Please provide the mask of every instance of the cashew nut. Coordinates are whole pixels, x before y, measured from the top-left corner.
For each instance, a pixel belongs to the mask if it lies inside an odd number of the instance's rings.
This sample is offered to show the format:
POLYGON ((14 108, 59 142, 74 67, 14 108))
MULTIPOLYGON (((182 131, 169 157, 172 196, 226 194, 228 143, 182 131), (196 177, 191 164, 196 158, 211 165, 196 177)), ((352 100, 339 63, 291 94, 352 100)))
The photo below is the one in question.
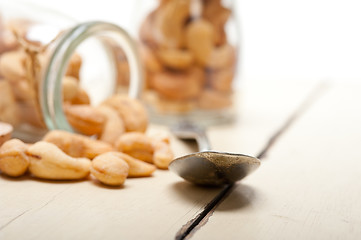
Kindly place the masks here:
POLYGON ((118 152, 112 152, 121 158, 125 161, 126 161, 129 166, 128 178, 129 177, 148 177, 152 175, 152 174, 156 169, 156 167, 155 166, 151 164, 132 157, 124 153, 118 152))
POLYGON ((192 54, 190 51, 186 50, 173 49, 169 48, 170 49, 160 49, 157 53, 157 54, 159 58, 165 66, 166 66, 173 69, 182 70, 189 68, 193 62, 194 59, 192 54))
POLYGON ((137 159, 139 159, 146 162, 152 163, 153 161, 153 155, 154 151, 152 141, 152 139, 147 136, 143 133, 137 132, 131 132, 123 134, 119 137, 115 144, 115 148, 119 151, 127 154, 137 159))
POLYGON ((39 178, 55 180, 73 180, 82 179, 88 176, 90 170, 91 162, 88 158, 75 158, 71 157, 66 154, 54 144, 42 141, 38 141, 27 149, 26 154, 28 155, 30 162, 29 170, 32 175, 39 178))
POLYGON ((72 55, 69 61, 69 62, 65 76, 71 76, 77 79, 79 79, 80 67, 81 69, 82 61, 81 56, 78 54, 76 53, 72 55))
POLYGON ((25 62, 26 56, 25 52, 21 50, 16 50, 14 51, 6 52, 1 55, 0 58, 0 71, 1 73, 4 77, 5 78, 9 80, 16 81, 20 79, 26 78, 25 66, 25 62))
POLYGON ((108 152, 100 155, 94 158, 92 162, 90 170, 92 175, 97 179, 104 184, 114 186, 122 185, 126 179, 128 175, 129 167, 126 161, 125 161, 118 155, 112 152, 108 152))
POLYGON ((167 47, 176 48, 184 46, 184 26, 186 21, 190 14, 190 0, 174 0, 168 2, 161 7, 157 10, 157 14, 154 18, 154 37, 159 45, 163 47, 167 47))
POLYGON ((148 117, 146 109, 140 101, 136 99, 133 99, 127 96, 118 94, 114 95, 103 102, 102 104, 110 107, 116 110, 121 117, 123 119, 126 131, 134 131, 143 132, 147 129, 148 121, 148 117))
POLYGON ((15 177, 22 176, 27 170, 29 165, 29 161, 28 157, 25 153, 28 147, 25 143, 18 139, 11 139, 4 143, 0 148, 0 171, 5 174, 9 176, 15 177))
POLYGON ((174 155, 170 147, 169 143, 165 142, 167 141, 155 140, 153 143, 154 151, 153 162, 158 168, 163 169, 168 169, 169 163, 174 159, 174 155))
POLYGON ((113 148, 110 144, 81 135, 80 134, 72 133, 60 130, 52 130, 45 135, 43 139, 44 141, 52 143, 56 145, 67 154, 73 157, 83 157, 91 159, 103 153, 108 152, 113 150, 113 148))
POLYGON ((125 128, 124 123, 120 116, 118 115, 117 111, 112 108, 105 105, 103 105, 96 108, 105 118, 106 119, 102 129, 99 139, 110 144, 114 144, 115 142, 119 137, 121 135, 125 132, 125 128))
POLYGON ((196 61, 200 66, 204 66, 207 64, 208 60, 211 55, 214 48, 214 29, 211 23, 203 19, 199 19, 192 22, 187 26, 186 31, 186 41, 188 49, 192 52, 196 61))
POLYGON ((64 111, 66 115, 67 119, 72 127, 76 130, 83 134, 88 135, 96 135, 101 133, 106 119, 104 115, 96 108, 92 106, 88 105, 70 105, 66 104, 64 107, 64 111))
POLYGON ((158 92, 160 96, 172 100, 185 100, 195 98, 199 95, 203 87, 204 79, 204 75, 203 71, 197 68, 193 68, 187 71, 179 72, 167 71, 160 73, 154 75, 153 81, 153 85, 154 89, 158 92))

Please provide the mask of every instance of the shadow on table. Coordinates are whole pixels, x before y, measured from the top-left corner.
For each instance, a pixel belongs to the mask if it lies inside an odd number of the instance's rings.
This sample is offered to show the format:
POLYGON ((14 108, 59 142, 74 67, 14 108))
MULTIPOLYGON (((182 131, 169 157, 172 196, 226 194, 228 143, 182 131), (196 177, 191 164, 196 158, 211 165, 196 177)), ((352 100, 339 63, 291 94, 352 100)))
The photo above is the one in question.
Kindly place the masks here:
MULTIPOLYGON (((188 202, 193 205, 196 203, 203 202, 205 198, 209 203, 218 197, 223 191, 225 187, 203 187, 199 186, 183 181, 182 182, 178 182, 170 186, 170 190, 176 194, 182 199, 188 202)), ((254 189, 246 185, 240 184, 236 184, 229 193, 226 193, 224 197, 220 200, 217 207, 217 211, 231 211, 245 207, 250 203, 255 196, 254 189)))
POLYGON ((238 209, 243 208, 249 205, 256 196, 256 192, 255 191, 252 187, 242 184, 236 184, 228 195, 224 198, 223 199, 217 208, 216 211, 232 211, 238 209))
POLYGON ((82 182, 87 181, 96 186, 101 188, 108 189, 122 189, 126 187, 124 185, 118 186, 111 186, 105 185, 100 182, 96 179, 90 175, 85 178, 76 180, 57 180, 43 179, 31 176, 28 172, 22 176, 18 177, 12 177, 1 174, 0 175, 0 179, 5 180, 3 181, 15 182, 32 181, 41 183, 58 184, 69 184, 78 183, 82 182))

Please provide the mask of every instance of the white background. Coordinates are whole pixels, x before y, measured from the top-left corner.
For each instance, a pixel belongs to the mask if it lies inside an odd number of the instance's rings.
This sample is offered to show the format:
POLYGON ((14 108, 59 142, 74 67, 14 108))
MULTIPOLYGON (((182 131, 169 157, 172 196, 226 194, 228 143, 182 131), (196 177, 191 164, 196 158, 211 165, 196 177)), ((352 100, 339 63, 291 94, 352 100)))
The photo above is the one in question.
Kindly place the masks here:
MULTIPOLYGON (((266 81, 270 79, 302 79, 306 80, 321 79, 337 79, 343 81, 361 81, 361 0, 356 0, 235 0, 242 33, 242 76, 248 79, 261 79, 266 81)), ((59 1, 39 0, 23 0, 26 2, 35 3, 58 11, 75 18, 79 21, 92 20, 105 20, 119 24, 131 32, 134 30, 132 26, 139 7, 139 0, 103 0, 99 1, 81 0, 63 0, 59 1)), ((153 0, 142 0, 144 2, 153 0)))

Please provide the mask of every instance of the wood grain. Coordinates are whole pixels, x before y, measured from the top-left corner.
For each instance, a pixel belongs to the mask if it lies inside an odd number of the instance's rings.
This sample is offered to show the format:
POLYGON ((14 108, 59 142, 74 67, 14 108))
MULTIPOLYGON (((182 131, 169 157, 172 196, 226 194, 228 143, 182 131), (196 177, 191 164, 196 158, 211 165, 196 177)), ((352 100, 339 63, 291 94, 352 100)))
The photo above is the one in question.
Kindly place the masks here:
POLYGON ((361 142, 361 129, 359 125, 361 121, 360 95, 361 85, 333 85, 303 116, 301 116, 295 123, 271 149, 261 168, 239 185, 231 194, 217 209, 206 225, 196 232, 192 239, 341 239, 360 239, 361 233, 361 210, 360 206, 361 198, 361 164, 359 150, 359 146, 361 142))

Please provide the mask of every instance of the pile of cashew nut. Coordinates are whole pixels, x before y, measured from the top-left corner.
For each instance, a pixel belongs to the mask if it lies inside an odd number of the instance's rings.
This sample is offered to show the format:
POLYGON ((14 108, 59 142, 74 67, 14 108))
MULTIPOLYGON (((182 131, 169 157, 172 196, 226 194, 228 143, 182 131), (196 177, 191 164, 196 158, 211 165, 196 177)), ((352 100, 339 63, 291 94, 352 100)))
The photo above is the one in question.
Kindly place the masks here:
POLYGON ((176 113, 188 112, 195 109, 210 110, 216 110, 228 108, 232 103, 232 84, 234 77, 236 61, 236 49, 229 42, 225 26, 231 16, 231 10, 225 7, 221 0, 202 0, 198 1, 186 0, 159 0, 159 5, 145 19, 140 29, 141 53, 146 70, 147 93, 146 98, 159 112, 176 113))
POLYGON ((64 114, 76 133, 57 130, 48 131, 40 141, 33 143, 27 143, 15 138, 11 138, 13 130, 21 124, 27 124, 38 129, 46 129, 38 101, 39 97, 38 88, 39 77, 46 63, 46 52, 39 43, 28 42, 20 44, 19 40, 25 37, 27 29, 32 23, 18 20, 8 24, 12 30, 16 29, 15 35, 0 23, 0 172, 11 177, 18 177, 28 173, 33 177, 52 180, 74 180, 87 179, 89 175, 97 179, 103 184, 115 186, 122 185, 128 177, 150 177, 156 169, 167 169, 173 155, 168 137, 152 137, 147 135, 148 119, 146 109, 140 101, 121 94, 114 94, 95 107, 86 93, 80 86, 79 76, 82 60, 79 55, 74 54, 71 59, 62 84, 64 114))
MULTIPOLYGON (((90 174, 104 184, 115 186, 122 185, 128 177, 150 177, 156 168, 163 169, 167 169, 170 162, 173 158, 173 154, 168 137, 152 137, 147 135, 142 131, 128 131, 125 129, 136 127, 145 128, 140 124, 134 127, 134 121, 129 125, 119 117, 117 111, 110 107, 104 107, 108 112, 100 117, 102 123, 96 121, 95 125, 101 125, 99 139, 78 133, 73 133, 60 130, 53 130, 48 132, 41 141, 30 144, 15 138, 11 138, 13 129, 10 124, 0 122, 0 172, 11 177, 19 177, 29 172, 31 176, 43 179, 56 180, 75 180, 86 179, 90 174), (118 131, 115 127, 114 131, 110 131, 112 126, 122 125, 123 132, 118 131), (115 123, 120 119, 122 123, 115 123), (118 117, 113 120, 112 116, 118 117)), ((83 119, 78 123, 85 128, 86 123, 90 129, 94 122, 83 119)), ((94 108, 96 112, 99 109, 94 108)), ((92 130, 98 129, 98 126, 92 130)), ((127 100, 131 102, 135 100, 127 100)))

